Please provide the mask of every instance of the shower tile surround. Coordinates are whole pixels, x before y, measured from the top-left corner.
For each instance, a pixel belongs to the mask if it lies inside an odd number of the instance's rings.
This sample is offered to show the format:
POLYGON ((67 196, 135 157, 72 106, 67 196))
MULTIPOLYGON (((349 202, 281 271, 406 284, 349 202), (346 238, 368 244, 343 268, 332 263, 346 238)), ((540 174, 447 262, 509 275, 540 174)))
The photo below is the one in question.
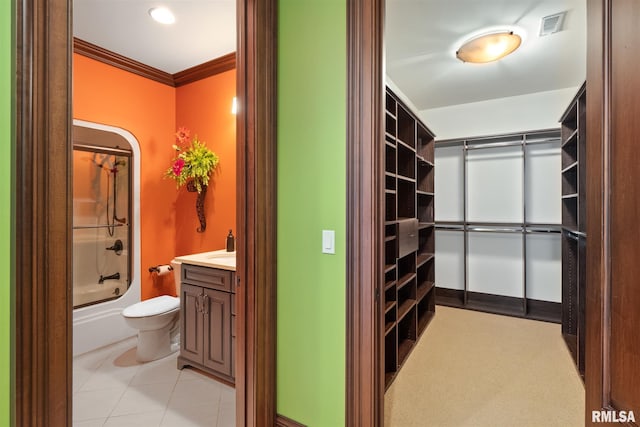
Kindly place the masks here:
POLYGON ((73 427, 138 425, 148 427, 161 426, 189 427, 210 426, 218 427, 235 426, 235 390, 230 387, 191 369, 177 370, 176 365, 177 353, 155 361, 141 364, 135 361, 136 338, 132 337, 118 343, 75 357, 73 365, 73 427))

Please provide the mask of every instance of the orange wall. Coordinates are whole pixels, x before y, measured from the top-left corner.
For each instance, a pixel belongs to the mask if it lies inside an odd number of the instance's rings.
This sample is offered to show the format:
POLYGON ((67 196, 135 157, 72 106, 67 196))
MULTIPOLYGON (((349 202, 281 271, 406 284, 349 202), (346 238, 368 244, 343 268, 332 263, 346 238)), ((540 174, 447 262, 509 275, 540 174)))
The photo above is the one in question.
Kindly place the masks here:
POLYGON ((175 89, 79 55, 74 54, 73 97, 73 118, 124 128, 138 139, 141 152, 141 186, 140 191, 141 215, 141 266, 132 266, 141 269, 141 298, 145 299, 162 294, 175 292, 172 277, 155 278, 148 273, 148 266, 167 263, 175 256, 175 183, 162 177, 172 158, 173 135, 175 131, 175 89))
POLYGON ((164 294, 176 294, 172 276, 157 277, 148 273, 148 267, 168 262, 176 256, 224 248, 226 235, 229 229, 235 230, 236 180, 236 153, 235 116, 231 114, 232 99, 235 94, 235 69, 177 88, 173 88, 79 55, 74 54, 73 99, 73 118, 120 127, 132 133, 139 141, 141 152, 141 266, 132 266, 141 269, 141 298, 145 299, 164 294), (175 152, 171 148, 176 130, 180 126, 186 126, 220 157, 217 173, 212 177, 205 201, 207 228, 203 234, 195 232, 199 225, 195 209, 195 194, 187 192, 184 188, 177 190, 173 180, 163 178, 164 171, 168 168, 175 152))
POLYGON ((191 136, 195 135, 219 156, 220 161, 216 173, 212 176, 205 200, 205 208, 207 227, 204 233, 194 232, 199 226, 195 208, 196 194, 181 189, 178 194, 176 206, 176 223, 175 230, 176 254, 181 255, 225 248, 227 234, 230 228, 236 234, 235 222, 236 202, 236 116, 231 113, 232 100, 235 95, 236 79, 236 71, 232 70, 177 88, 176 93, 176 127, 184 126, 191 130, 191 136))

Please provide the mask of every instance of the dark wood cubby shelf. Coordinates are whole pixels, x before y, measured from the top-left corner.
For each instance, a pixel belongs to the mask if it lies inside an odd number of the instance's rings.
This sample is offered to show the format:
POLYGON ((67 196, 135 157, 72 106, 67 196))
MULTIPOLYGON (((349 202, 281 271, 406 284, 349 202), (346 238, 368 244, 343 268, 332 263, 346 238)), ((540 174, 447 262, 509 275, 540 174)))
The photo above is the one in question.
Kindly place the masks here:
POLYGON ((396 325, 397 324, 393 321, 390 321, 385 323, 385 336, 389 334, 393 329, 396 325))
POLYGON ((400 174, 397 174, 397 178, 400 180, 412 183, 414 183, 417 181, 413 178, 409 178, 411 177, 404 176, 400 174))
POLYGON ((573 171, 571 170, 578 167, 578 161, 575 161, 561 171, 562 174, 573 171))
MULTIPOLYGON (((418 155, 416 155, 416 157, 417 161, 424 164, 428 167, 433 167, 434 165, 434 163, 430 161, 429 161, 422 157, 418 155)), ((423 165, 418 165, 421 166, 423 165)))
POLYGON ((404 363, 408 356, 415 346, 416 340, 408 338, 402 340, 398 345, 398 359, 400 368, 404 363))
POLYGON ((391 90, 387 89, 385 100, 385 134, 382 142, 385 159, 384 183, 385 187, 385 232, 383 246, 385 262, 383 288, 384 329, 385 339, 383 353, 380 358, 384 361, 385 388, 390 385, 413 348, 417 340, 435 314, 435 276, 434 185, 434 135, 417 117, 391 90), (399 232, 400 223, 409 219, 418 220, 418 247, 411 252, 402 251, 402 257, 398 257, 400 244, 406 239, 399 232))
POLYGON ((427 281, 422 284, 418 285, 417 292, 417 300, 418 302, 422 301, 427 294, 433 290, 435 286, 434 282, 428 281, 427 281))
POLYGON ((408 284, 414 279, 415 279, 416 275, 415 273, 409 273, 405 275, 398 279, 398 285, 397 287, 399 291, 401 289, 408 284))
POLYGON ((385 307, 385 314, 395 307, 396 306, 396 302, 394 301, 387 301, 385 307))
POLYGON ((435 315, 435 311, 425 311, 423 315, 422 316, 418 318, 418 327, 419 335, 421 335, 424 331, 429 323, 435 315))
POLYGON ((434 259, 435 255, 432 253, 421 253, 417 255, 416 264, 418 268, 425 264, 425 263, 434 259))
POLYGON ((405 316, 414 308, 415 304, 416 301, 411 299, 407 299, 399 306, 398 311, 398 322, 404 319, 405 316))
MULTIPOLYGON (((566 132, 571 132, 565 137, 563 133, 562 147, 564 147, 571 144, 576 142, 578 137, 578 129, 575 129, 571 130, 571 127, 567 127, 568 131, 566 132)), ((575 119, 574 118, 573 116, 571 120, 575 119)))
POLYGON ((563 337, 576 365, 578 372, 584 378, 585 360, 586 249, 585 219, 586 214, 586 92, 584 84, 561 117, 562 159, 561 173, 562 187, 562 306, 561 321, 563 337))

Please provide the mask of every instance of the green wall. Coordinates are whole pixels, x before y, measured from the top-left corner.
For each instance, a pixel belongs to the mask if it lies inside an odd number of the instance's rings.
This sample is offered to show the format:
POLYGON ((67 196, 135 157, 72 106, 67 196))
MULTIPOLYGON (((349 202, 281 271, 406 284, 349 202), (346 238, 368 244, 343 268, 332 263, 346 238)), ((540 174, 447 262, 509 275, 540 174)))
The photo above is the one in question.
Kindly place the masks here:
POLYGON ((11 295, 10 288, 11 272, 10 268, 11 244, 10 232, 11 228, 11 154, 12 150, 11 113, 11 87, 12 83, 11 72, 11 49, 12 43, 11 32, 12 28, 11 9, 13 2, 7 1, 0 1, 0 426, 8 426, 10 422, 10 353, 11 349, 10 332, 11 295))
POLYGON ((278 244, 277 412, 311 427, 333 427, 344 425, 345 407, 345 324, 346 158, 346 0, 279 0, 278 24, 278 244), (321 254, 323 229, 336 230, 336 255, 321 254))

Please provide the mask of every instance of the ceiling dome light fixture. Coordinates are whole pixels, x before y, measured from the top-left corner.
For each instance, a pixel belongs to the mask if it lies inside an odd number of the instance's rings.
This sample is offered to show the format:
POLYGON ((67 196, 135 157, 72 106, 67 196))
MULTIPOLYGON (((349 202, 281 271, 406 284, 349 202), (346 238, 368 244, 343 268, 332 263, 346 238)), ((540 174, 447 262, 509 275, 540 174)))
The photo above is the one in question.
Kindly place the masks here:
POLYGON ((520 36, 512 31, 502 31, 485 34, 475 37, 465 42, 456 52, 456 57, 463 62, 480 63, 486 63, 496 61, 514 52, 521 44, 522 40, 520 36))
POLYGON ((149 9, 148 13, 156 22, 168 25, 175 23, 175 17, 172 12, 168 8, 164 7, 157 7, 149 9))

